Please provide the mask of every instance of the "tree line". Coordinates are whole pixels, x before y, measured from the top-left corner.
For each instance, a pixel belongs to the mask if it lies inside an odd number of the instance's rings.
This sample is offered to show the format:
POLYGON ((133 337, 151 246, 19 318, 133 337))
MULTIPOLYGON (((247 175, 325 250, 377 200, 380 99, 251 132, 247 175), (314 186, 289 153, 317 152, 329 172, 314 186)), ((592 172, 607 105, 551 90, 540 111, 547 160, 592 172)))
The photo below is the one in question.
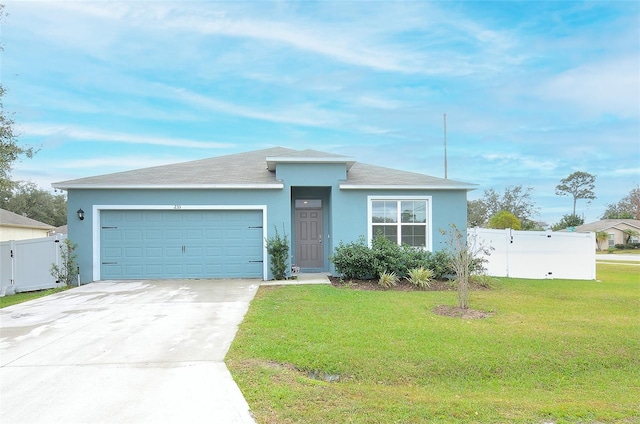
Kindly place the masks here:
MULTIPOLYGON (((499 192, 492 188, 485 190, 482 198, 476 200, 468 201, 468 218, 467 223, 469 227, 506 228, 529 230, 544 230, 547 224, 533 219, 539 211, 532 198, 533 187, 524 187, 520 185, 506 186, 504 192, 499 192)), ((555 190, 557 195, 572 197, 572 212, 563 216, 560 221, 551 225, 551 229, 555 231, 584 224, 584 218, 576 214, 577 200, 585 200, 589 203, 596 198, 594 190, 596 177, 586 172, 578 171, 561 180, 555 190)), ((616 203, 609 204, 600 219, 640 219, 640 185, 630 190, 629 194, 616 203)))

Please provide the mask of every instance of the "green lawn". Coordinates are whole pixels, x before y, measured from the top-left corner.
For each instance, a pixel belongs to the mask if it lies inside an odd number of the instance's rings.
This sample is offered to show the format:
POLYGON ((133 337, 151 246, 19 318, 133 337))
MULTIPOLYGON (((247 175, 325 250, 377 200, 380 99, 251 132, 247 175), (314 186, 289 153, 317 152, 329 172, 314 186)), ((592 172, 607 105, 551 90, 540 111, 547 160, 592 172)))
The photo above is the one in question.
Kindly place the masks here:
POLYGON ((334 422, 381 423, 452 422, 513 423, 640 422, 640 329, 639 320, 640 266, 598 264, 598 281, 500 279, 495 290, 472 292, 471 308, 495 312, 491 318, 470 320, 435 315, 432 311, 436 305, 456 303, 456 292, 370 292, 322 286, 261 287, 225 359, 259 423, 327 423, 334 422), (340 382, 327 382, 308 377, 309 371, 341 376, 340 382))
POLYGON ((36 291, 32 292, 16 293, 17 294, 1 297, 0 298, 0 308, 2 308, 21 303, 31 300, 46 296, 62 291, 66 290, 71 287, 62 287, 58 288, 36 291))

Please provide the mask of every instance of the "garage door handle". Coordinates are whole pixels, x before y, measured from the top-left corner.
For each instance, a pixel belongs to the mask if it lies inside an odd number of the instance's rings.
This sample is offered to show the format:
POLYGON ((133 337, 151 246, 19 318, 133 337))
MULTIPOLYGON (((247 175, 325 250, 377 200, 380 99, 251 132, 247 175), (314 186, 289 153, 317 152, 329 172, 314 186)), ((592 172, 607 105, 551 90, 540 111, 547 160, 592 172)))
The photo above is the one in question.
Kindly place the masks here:
POLYGON ((114 265, 118 263, 116 262, 101 262, 102 265, 111 265, 113 264, 114 265))

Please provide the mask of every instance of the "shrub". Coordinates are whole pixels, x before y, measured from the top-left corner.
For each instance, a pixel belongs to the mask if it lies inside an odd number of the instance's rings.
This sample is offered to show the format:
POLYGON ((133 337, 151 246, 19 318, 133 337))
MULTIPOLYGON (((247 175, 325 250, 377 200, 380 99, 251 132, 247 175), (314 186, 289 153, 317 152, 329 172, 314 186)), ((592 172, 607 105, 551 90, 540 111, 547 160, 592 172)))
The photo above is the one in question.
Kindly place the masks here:
POLYGON ((478 274, 472 274, 469 279, 472 284, 479 287, 490 289, 494 287, 496 280, 484 273, 478 274))
POLYGON ((442 250, 435 252, 427 252, 427 257, 425 262, 424 267, 429 269, 433 271, 434 275, 433 276, 434 279, 440 279, 440 280, 449 278, 453 274, 453 270, 451 266, 451 259, 449 253, 446 251, 442 250))
POLYGON ((434 273, 433 271, 427 268, 419 267, 421 268, 414 268, 409 270, 407 277, 410 283, 417 287, 422 288, 430 287, 430 283, 432 280, 434 273))
POLYGON ((409 270, 422 267, 433 271, 433 278, 441 279, 452 273, 448 254, 442 251, 434 253, 406 245, 400 246, 381 235, 377 235, 372 242, 371 249, 367 245, 363 235, 356 242, 346 243, 340 242, 330 259, 338 272, 344 279, 372 279, 384 272, 393 272, 400 278, 408 275, 409 270))
POLYGON ((636 249, 640 248, 640 243, 627 243, 623 244, 615 244, 615 248, 621 250, 627 250, 636 249))
POLYGON ((282 236, 280 236, 277 229, 274 225, 275 235, 267 239, 266 242, 267 251, 270 256, 271 268, 270 268, 275 280, 283 280, 286 278, 287 268, 287 262, 289 254, 289 242, 286 233, 282 236))
POLYGON ((338 273, 346 279, 371 279, 378 274, 374 271, 371 250, 367 245, 363 235, 356 241, 345 244, 341 241, 335 249, 335 253, 330 258, 334 265, 338 273))
POLYGON ((373 238, 371 250, 373 266, 376 275, 380 275, 388 272, 393 273, 397 276, 402 276, 406 273, 406 269, 403 270, 403 248, 392 242, 383 236, 379 235, 373 238))
POLYGON ((397 285, 398 278, 396 274, 393 272, 382 272, 380 275, 378 282, 379 285, 385 288, 389 288, 397 285))
POLYGON ((73 253, 77 246, 77 245, 67 238, 63 242, 58 244, 61 250, 61 265, 51 264, 50 273, 56 280, 56 282, 63 283, 69 287, 78 275, 78 267, 76 261, 77 255, 73 253))

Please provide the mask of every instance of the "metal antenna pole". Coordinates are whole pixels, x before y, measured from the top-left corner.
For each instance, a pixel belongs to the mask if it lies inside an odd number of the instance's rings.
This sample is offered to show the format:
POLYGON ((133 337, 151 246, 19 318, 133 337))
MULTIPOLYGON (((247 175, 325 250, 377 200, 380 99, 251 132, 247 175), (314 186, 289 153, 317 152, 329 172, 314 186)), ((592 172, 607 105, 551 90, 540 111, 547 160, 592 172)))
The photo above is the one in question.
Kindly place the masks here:
POLYGON ((448 178, 447 165, 447 141, 446 120, 446 112, 444 115, 444 178, 446 179, 448 178))

